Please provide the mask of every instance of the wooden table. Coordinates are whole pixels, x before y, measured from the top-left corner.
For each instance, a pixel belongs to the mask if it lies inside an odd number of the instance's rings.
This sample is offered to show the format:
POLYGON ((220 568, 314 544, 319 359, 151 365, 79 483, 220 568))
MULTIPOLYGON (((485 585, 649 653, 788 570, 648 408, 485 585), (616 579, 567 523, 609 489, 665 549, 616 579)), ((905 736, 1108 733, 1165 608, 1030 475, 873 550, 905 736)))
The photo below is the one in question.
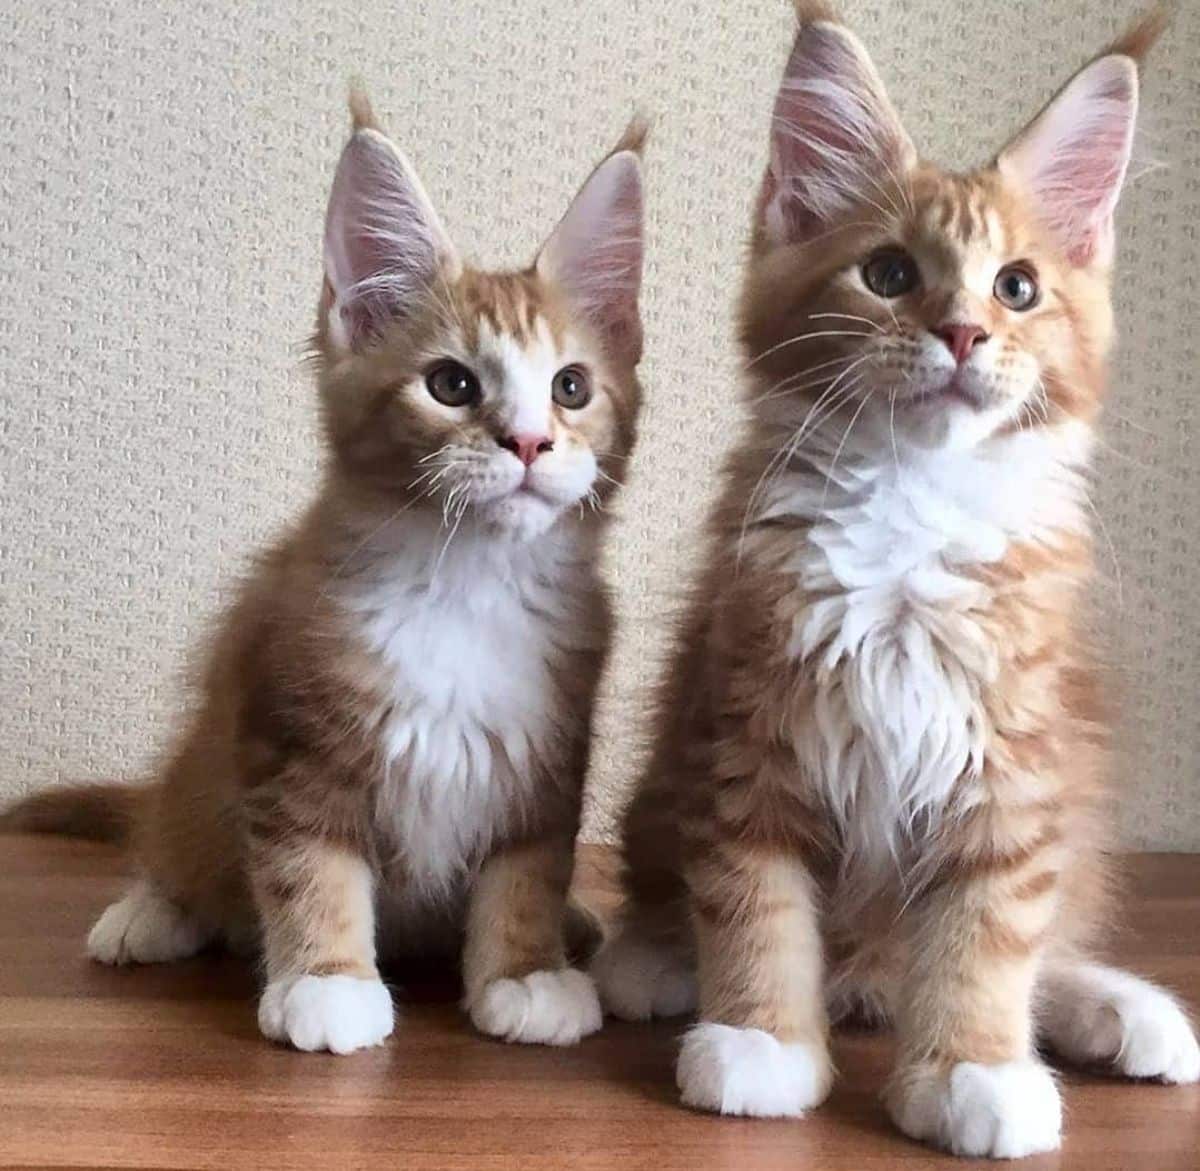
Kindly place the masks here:
MULTIPOLYGON (((649 1027, 610 1023, 601 1035, 569 1050, 509 1046, 481 1039, 437 989, 399 990, 402 1018, 396 1034, 384 1048, 346 1057, 295 1053, 264 1042, 255 1026, 253 973, 235 959, 211 955, 169 967, 114 970, 91 964, 82 953, 86 928, 121 886, 122 861, 112 848, 56 838, 0 837, 0 1166, 220 1168, 355 1168, 556 1171, 583 1169, 858 1171, 978 1166, 928 1152, 891 1130, 877 1099, 889 1062, 887 1037, 846 1034, 834 1042, 839 1080, 830 1102, 804 1121, 779 1122, 715 1118, 687 1112, 677 1103, 672 1070, 678 1023, 649 1027)), ((1068 1134, 1063 1152, 1022 1162, 1022 1168, 1079 1168, 1088 1171, 1200 1171, 1200 1087, 1167 1088, 1064 1074, 1068 1134)), ((1172 986, 1194 1006, 1200 1006, 1200 856, 1141 856, 1131 860, 1127 924, 1114 950, 1119 958, 1172 986)), ((602 902, 611 900, 603 854, 592 850, 581 865, 582 886, 602 902)))

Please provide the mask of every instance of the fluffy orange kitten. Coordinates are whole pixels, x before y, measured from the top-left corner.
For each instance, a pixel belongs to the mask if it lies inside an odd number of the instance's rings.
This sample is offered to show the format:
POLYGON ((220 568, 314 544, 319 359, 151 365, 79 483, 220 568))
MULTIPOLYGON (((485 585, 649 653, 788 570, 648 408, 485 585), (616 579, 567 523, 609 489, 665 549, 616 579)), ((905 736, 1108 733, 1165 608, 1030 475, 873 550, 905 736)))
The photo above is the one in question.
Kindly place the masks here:
POLYGON ((293 531, 263 556, 222 625, 204 672, 201 698, 155 786, 142 794, 87 790, 47 793, 9 815, 8 824, 98 832, 120 827, 119 801, 135 812, 132 839, 141 877, 97 922, 87 942, 92 957, 113 964, 175 960, 216 941, 262 948, 266 980, 258 1011, 262 1033, 305 1050, 350 1051, 381 1042, 393 1029, 393 1004, 376 968, 376 945, 405 954, 462 945, 466 1007, 480 1031, 515 1041, 568 1044, 600 1027, 600 1009, 590 977, 566 964, 564 924, 596 686, 610 641, 610 609, 597 566, 603 504, 616 489, 634 440, 641 392, 634 372, 642 351, 638 299, 642 262, 641 129, 635 126, 590 177, 530 268, 519 272, 483 273, 461 261, 412 169, 358 98, 354 131, 337 168, 325 226, 325 282, 314 346, 329 461, 321 494, 293 531))
POLYGON ((826 11, 806 6, 778 97, 741 309, 749 421, 709 524, 706 556, 657 705, 658 744, 623 825, 628 903, 620 933, 595 965, 606 1006, 629 1019, 699 1010, 678 1057, 677 1080, 686 1104, 735 1115, 800 1116, 830 1091, 829 1020, 857 1010, 895 1023, 899 1058, 885 1098, 896 1124, 910 1135, 964 1155, 1018 1156, 1059 1146, 1061 1110, 1056 1083, 1036 1053, 1040 1041, 1071 1061, 1107 1063, 1124 1075, 1188 1083, 1200 1076, 1200 1051, 1180 1007, 1162 990, 1092 959, 1102 931, 1109 828, 1103 793, 1108 737, 1080 612, 1092 565, 1086 476, 1112 335, 1109 283, 1115 206, 1128 161, 1137 105, 1138 60, 1159 29, 1152 18, 1079 73, 988 167, 958 175, 919 160, 861 43, 826 11))

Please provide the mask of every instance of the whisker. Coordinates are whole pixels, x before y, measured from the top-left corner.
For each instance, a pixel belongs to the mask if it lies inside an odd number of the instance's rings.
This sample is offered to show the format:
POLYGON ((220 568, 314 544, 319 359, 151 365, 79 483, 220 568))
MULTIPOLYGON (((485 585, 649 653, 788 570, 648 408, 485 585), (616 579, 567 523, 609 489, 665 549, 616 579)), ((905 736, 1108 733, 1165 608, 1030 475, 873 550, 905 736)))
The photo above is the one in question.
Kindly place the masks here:
POLYGON ((875 392, 871 391, 863 399, 851 418, 835 452, 832 462, 825 476, 825 484, 822 494, 820 508, 824 509, 829 488, 837 463, 852 430, 863 411, 874 396, 875 392))
POLYGON ((782 349, 801 342, 827 337, 849 337, 868 338, 872 335, 863 331, 831 330, 822 330, 789 338, 770 347, 748 361, 744 368, 749 369, 765 358, 782 349))
POLYGON ((898 392, 898 388, 894 387, 890 392, 889 396, 890 400, 889 415, 889 427, 895 470, 898 476, 900 470, 897 443, 895 429, 895 409, 898 392))
POLYGON ((870 326, 878 332, 883 333, 885 332, 879 324, 871 319, 853 314, 827 311, 808 315, 809 320, 816 320, 828 318, 837 318, 862 323, 870 326))

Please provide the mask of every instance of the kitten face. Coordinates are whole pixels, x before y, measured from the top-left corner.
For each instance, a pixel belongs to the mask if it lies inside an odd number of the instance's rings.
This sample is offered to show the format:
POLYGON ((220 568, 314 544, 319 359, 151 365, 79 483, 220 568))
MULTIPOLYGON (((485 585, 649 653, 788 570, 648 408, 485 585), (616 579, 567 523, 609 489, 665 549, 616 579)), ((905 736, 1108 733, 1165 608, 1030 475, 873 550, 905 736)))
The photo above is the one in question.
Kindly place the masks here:
POLYGON ((452 529, 469 516, 487 528, 530 540, 571 510, 599 509, 619 481, 634 440, 640 390, 634 372, 642 350, 637 301, 642 258, 641 127, 633 125, 617 149, 596 168, 527 271, 489 274, 463 265, 407 161, 373 125, 359 125, 340 162, 326 222, 326 282, 317 337, 324 419, 338 468, 345 476, 396 499, 398 506, 437 508, 452 529))
POLYGON ((392 330, 367 355, 346 366, 326 397, 330 429, 344 465, 404 498, 441 509, 450 524, 470 514, 487 525, 526 538, 538 536, 567 510, 598 507, 619 481, 623 461, 631 449, 638 394, 630 372, 615 361, 562 294, 534 272, 491 276, 468 269, 441 281, 439 291, 408 323, 392 330))
POLYGON ((776 104, 772 156, 760 202, 755 249, 743 304, 743 338, 755 377, 754 409, 764 420, 795 431, 829 429, 882 445, 904 440, 923 448, 969 448, 1004 432, 1090 421, 1098 406, 1112 327, 1107 278, 1112 245, 1111 216, 1126 166, 1136 104, 1136 72, 1130 58, 1111 54, 1093 63, 986 169, 960 176, 920 162, 864 49, 846 28, 819 21, 801 30, 776 104))

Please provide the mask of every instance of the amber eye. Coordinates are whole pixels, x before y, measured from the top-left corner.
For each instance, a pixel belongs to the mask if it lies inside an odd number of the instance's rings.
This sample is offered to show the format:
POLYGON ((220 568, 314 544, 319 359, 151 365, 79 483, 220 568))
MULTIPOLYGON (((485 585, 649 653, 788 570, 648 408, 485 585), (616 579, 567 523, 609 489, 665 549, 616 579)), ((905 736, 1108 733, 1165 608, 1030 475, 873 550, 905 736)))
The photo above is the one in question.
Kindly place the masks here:
POLYGON ((891 299, 910 292, 919 285, 920 275, 917 264, 913 257, 901 249, 887 248, 875 253, 863 266, 862 275, 864 282, 871 291, 882 298, 891 299))
POLYGON ((574 410, 584 407, 591 400, 591 389, 585 372, 577 366, 569 366, 559 371, 553 379, 552 390, 553 401, 561 407, 574 410))
POLYGON ((480 394, 480 386, 477 376, 467 368, 458 362, 444 362, 431 369, 426 376, 426 387, 433 398, 444 405, 454 407, 470 405, 478 399, 480 394))
POLYGON ((996 277, 993 290, 995 298, 1009 309, 1020 312, 1028 310, 1035 306, 1039 299, 1039 289, 1036 279, 1027 268, 1017 265, 1011 265, 1002 269, 996 277))

